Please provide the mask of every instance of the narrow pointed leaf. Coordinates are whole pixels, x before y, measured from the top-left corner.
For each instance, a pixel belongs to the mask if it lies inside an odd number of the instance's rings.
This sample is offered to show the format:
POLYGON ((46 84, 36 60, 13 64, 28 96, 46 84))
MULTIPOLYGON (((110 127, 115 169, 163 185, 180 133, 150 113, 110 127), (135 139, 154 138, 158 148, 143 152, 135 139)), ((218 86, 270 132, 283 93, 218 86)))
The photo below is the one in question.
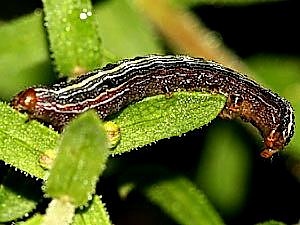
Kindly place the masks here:
POLYGON ((103 204, 100 196, 95 195, 89 206, 83 210, 81 210, 75 215, 73 225, 92 225, 97 224, 106 225, 110 225, 112 224, 109 219, 109 216, 106 210, 104 202, 103 204))
POLYGON ((58 134, 52 130, 33 120, 29 121, 27 115, 21 114, 14 110, 6 104, 0 102, 0 159, 9 164, 33 176, 43 178, 45 174, 45 170, 40 165, 40 158, 44 152, 50 149, 54 150, 58 138, 58 134))
MULTIPOLYGON (((17 171, 12 170, 14 169, 9 169, 7 173, 2 178, 0 186, 0 222, 6 222, 19 219, 25 217, 26 214, 30 213, 35 209, 39 199, 42 195, 40 188, 35 180, 25 176, 17 171)), ((3 176, 3 170, 2 173, 3 176)))
POLYGON ((175 136, 179 136, 191 130, 198 128, 207 124, 217 116, 224 106, 226 99, 224 96, 197 92, 178 92, 168 96, 160 95, 147 98, 124 109, 113 121, 120 126, 121 135, 120 143, 116 147, 112 154, 118 154, 146 145, 164 138, 175 136))
POLYGON ((70 123, 66 128, 62 136, 62 138, 58 146, 58 153, 52 168, 51 168, 49 177, 46 183, 46 193, 53 198, 61 199, 62 197, 66 201, 68 201, 76 206, 84 205, 91 197, 91 196, 95 191, 95 186, 99 176, 104 169, 106 160, 108 156, 108 152, 106 134, 101 122, 95 112, 90 111, 81 115, 70 123))
POLYGON ((77 74, 94 69, 101 65, 100 40, 97 30, 97 26, 91 2, 88 0, 68 0, 64 1, 58 0, 43 0, 46 24, 48 30, 51 50, 53 53, 53 57, 55 60, 56 67, 60 74, 68 75, 77 74))

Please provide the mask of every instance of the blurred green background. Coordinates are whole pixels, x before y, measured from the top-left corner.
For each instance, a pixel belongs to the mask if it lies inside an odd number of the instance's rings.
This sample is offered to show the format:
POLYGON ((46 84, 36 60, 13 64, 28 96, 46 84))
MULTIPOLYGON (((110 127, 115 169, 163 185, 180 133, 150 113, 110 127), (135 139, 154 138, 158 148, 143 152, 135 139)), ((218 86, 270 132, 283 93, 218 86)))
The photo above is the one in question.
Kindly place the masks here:
MULTIPOLYGON (((107 170, 98 188, 102 195, 114 224, 171 224, 175 223, 156 207, 148 202, 141 193, 132 191, 124 200, 117 194, 120 186, 119 181, 126 178, 126 171, 133 167, 148 165, 148 172, 162 167, 176 174, 183 174, 196 184, 208 197, 227 224, 252 224, 272 219, 295 225, 300 219, 299 203, 300 199, 300 144, 297 127, 295 136, 286 150, 270 160, 260 159, 259 152, 262 147, 262 139, 251 125, 235 121, 224 121, 217 118, 209 125, 180 137, 160 141, 150 146, 110 159, 107 170)), ((291 101, 296 111, 296 123, 300 106, 300 36, 298 31, 300 18, 299 9, 300 4, 296 1, 191 1, 174 1, 171 5, 189 12, 209 30, 209 34, 216 36, 219 43, 224 43, 230 51, 235 53, 246 66, 253 78, 291 101)), ((56 83, 58 77, 55 71, 48 45, 47 33, 43 26, 42 2, 35 0, 20 1, 13 0, 0 2, 0 99, 7 102, 13 95, 24 88, 33 85, 56 83)), ((103 48, 116 58, 125 58, 154 53, 173 54, 184 52, 170 41, 162 28, 158 27, 149 13, 138 4, 128 1, 107 0, 105 1, 93 1, 98 22, 103 48)), ((1 162, 1 171, 7 170, 6 166, 1 162)), ((104 62, 112 60, 108 57, 104 62)))

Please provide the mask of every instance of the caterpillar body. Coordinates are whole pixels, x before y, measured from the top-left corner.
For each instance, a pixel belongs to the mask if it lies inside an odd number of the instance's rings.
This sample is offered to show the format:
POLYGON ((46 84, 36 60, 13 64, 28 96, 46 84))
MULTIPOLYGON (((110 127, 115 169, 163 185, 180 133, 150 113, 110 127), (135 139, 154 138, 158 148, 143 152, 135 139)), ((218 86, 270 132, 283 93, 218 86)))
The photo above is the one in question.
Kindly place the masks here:
POLYGON ((55 129, 60 130, 75 116, 89 109, 95 109, 103 120, 104 119, 132 103, 149 96, 180 91, 201 91, 224 94, 227 98, 227 103, 219 116, 232 119, 239 116, 244 120, 253 124, 261 133, 264 139, 264 150, 260 153, 263 157, 268 158, 288 144, 294 133, 294 112, 289 102, 278 95, 260 85, 241 74, 212 61, 207 61, 201 58, 195 58, 187 56, 171 56, 150 55, 122 61, 115 64, 109 64, 101 69, 90 72, 68 82, 62 82, 49 87, 34 87, 26 89, 15 96, 11 102, 12 107, 20 111, 25 112, 32 118, 47 122, 52 125, 55 129))

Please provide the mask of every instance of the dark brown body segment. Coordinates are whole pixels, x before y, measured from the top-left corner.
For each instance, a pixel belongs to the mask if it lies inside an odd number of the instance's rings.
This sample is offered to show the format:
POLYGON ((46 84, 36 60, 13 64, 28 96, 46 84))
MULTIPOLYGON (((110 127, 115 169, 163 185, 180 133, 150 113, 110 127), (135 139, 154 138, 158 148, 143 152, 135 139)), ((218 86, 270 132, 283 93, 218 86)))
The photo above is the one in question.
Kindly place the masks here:
POLYGON ((223 94, 228 97, 227 104, 219 116, 232 119, 239 116, 244 120, 251 123, 259 129, 264 138, 265 148, 262 153, 262 157, 269 157, 289 143, 294 131, 294 114, 291 105, 284 99, 269 90, 262 87, 245 76, 211 61, 206 61, 200 58, 195 58, 184 56, 162 56, 153 55, 122 61, 116 64, 109 65, 102 69, 91 72, 69 82, 64 82, 48 87, 34 88, 36 98, 29 108, 23 104, 24 93, 16 96, 12 103, 14 108, 28 112, 33 117, 48 122, 55 128, 59 130, 75 116, 90 108, 96 109, 100 117, 104 119, 128 105, 149 96, 170 93, 178 91, 203 91, 223 94))

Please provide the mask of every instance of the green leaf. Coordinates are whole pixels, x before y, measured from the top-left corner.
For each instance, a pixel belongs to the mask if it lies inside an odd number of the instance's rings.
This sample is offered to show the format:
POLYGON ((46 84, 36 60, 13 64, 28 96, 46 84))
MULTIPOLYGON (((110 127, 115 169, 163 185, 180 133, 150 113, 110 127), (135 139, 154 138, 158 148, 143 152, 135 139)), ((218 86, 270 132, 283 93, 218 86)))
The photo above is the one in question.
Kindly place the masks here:
POLYGON ((217 116, 224 106, 226 99, 224 96, 197 92, 177 92, 179 93, 174 93, 170 96, 161 95, 150 97, 129 106, 122 111, 117 117, 112 120, 120 127, 121 135, 120 142, 113 151, 113 154, 119 154, 151 143, 161 139, 174 136, 178 136, 207 124, 217 116))
MULTIPOLYGON (((73 10, 75 18, 76 28, 84 26, 85 33, 81 31, 80 37, 77 41, 77 34, 71 35, 65 31, 66 25, 61 19, 53 29, 64 29, 60 35, 69 35, 63 38, 72 38, 75 42, 73 51, 67 42, 63 42, 56 37, 52 37, 59 43, 62 43, 61 50, 58 54, 63 57, 67 66, 73 67, 71 63, 76 65, 83 60, 89 64, 92 69, 101 65, 101 60, 112 61, 108 58, 116 58, 108 55, 107 51, 103 50, 99 44, 99 39, 97 39, 97 44, 95 38, 99 36, 103 39, 104 48, 112 52, 120 58, 129 57, 153 53, 160 53, 162 52, 160 43, 154 31, 138 12, 125 1, 114 0, 101 3, 95 4, 95 11, 92 10, 93 16, 82 24, 82 21, 77 22, 81 11, 77 9, 73 10), (95 52, 97 47, 106 58, 99 58, 95 52), (77 57, 78 61, 67 61, 71 53, 73 60, 77 57), (95 23, 99 22, 99 29, 96 29, 96 33, 90 34, 95 31, 95 23), (90 58, 90 54, 96 55, 96 58, 90 58), (85 39, 92 35, 94 39, 85 39), (92 29, 88 30, 91 25, 92 29), (77 50, 80 54, 75 52, 77 50)), ((10 23, 1 24, 0 29, 0 78, 2 82, 0 84, 0 98, 8 100, 15 94, 26 87, 38 84, 53 83, 54 76, 53 76, 47 43, 46 33, 43 24, 42 13, 38 11, 27 16, 19 18, 10 23)), ((57 5, 66 4, 70 1, 58 1, 57 5)), ((67 71, 60 71, 66 75, 70 75, 67 71)), ((73 23, 72 15, 67 16, 73 23)), ((52 4, 53 0, 46 3, 52 4)), ((85 8, 89 8, 87 3, 85 8)))
POLYGON ((251 166, 251 148, 247 144, 246 140, 243 139, 243 135, 239 129, 241 127, 234 127, 231 121, 221 121, 210 128, 206 136, 200 160, 197 171, 196 178, 197 183, 210 199, 222 212, 228 216, 236 215, 243 208, 248 190, 250 178, 249 177, 249 173, 251 166))
POLYGON ((79 210, 76 214, 74 218, 73 225, 94 225, 95 223, 103 225, 111 225, 111 223, 109 219, 109 216, 106 210, 104 203, 102 203, 101 199, 102 198, 96 195, 95 195, 92 200, 90 205, 86 209, 82 210, 79 210))
POLYGON ((95 5, 96 15, 99 21, 100 33, 105 48, 112 52, 117 56, 121 58, 130 58, 139 55, 158 53, 162 53, 162 47, 153 28, 150 25, 143 17, 144 16, 134 8, 131 1, 123 0, 111 0, 107 1, 104 1, 95 5))
POLYGON ((94 13, 91 2, 88 0, 67 0, 63 1, 59 0, 43 0, 44 6, 46 25, 49 35, 51 51, 53 52, 53 58, 55 59, 56 67, 60 74, 69 75, 82 73, 101 66, 100 39, 98 35, 94 13))
POLYGON ((255 224, 258 225, 285 225, 285 223, 280 222, 272 220, 269 220, 271 221, 267 221, 262 223, 255 224))
POLYGON ((238 6, 241 5, 256 4, 280 1, 278 0, 172 0, 174 3, 186 6, 186 7, 190 7, 198 5, 205 4, 205 5, 209 4, 230 5, 238 6))
POLYGON ((71 122, 65 129, 58 147, 58 153, 51 169, 49 177, 46 183, 46 193, 53 198, 59 199, 63 199, 73 204, 77 207, 85 204, 91 197, 95 190, 95 186, 99 176, 104 169, 108 154, 106 134, 102 124, 99 118, 95 112, 89 111, 79 116, 71 122))
POLYGON ((175 177, 168 180, 164 180, 156 183, 149 187, 145 189, 145 193, 152 202, 158 205, 170 216, 175 219, 178 224, 186 224, 193 225, 191 224, 215 225, 219 225, 224 224, 222 220, 217 213, 210 204, 205 196, 201 191, 196 189, 193 183, 183 177, 175 177))
POLYGON ((41 225, 43 219, 42 215, 38 214, 35 215, 29 219, 28 220, 16 223, 18 225, 41 225))
POLYGON ((1 78, 0 87, 0 97, 7 100, 11 98, 11 96, 28 86, 35 84, 39 84, 52 82, 54 77, 51 71, 51 64, 48 55, 48 51, 45 31, 43 27, 43 20, 41 12, 37 11, 37 12, 20 18, 6 24, 1 24, 0 29, 0 80, 1 78))
MULTIPOLYGON (((224 106, 226 99, 224 96, 197 92, 192 93, 184 92, 174 93, 170 96, 161 95, 147 98, 137 103, 130 105, 112 119, 120 128, 120 142, 110 154, 120 154, 145 145, 161 139, 180 135, 189 131, 200 127, 208 123, 217 116, 224 106)), ((40 178, 44 178, 45 172, 43 169, 44 163, 40 161, 46 153, 55 150, 55 145, 58 138, 58 134, 35 121, 26 122, 26 116, 18 113, 3 103, 0 106, 0 159, 32 175, 40 178)))
MULTIPOLYGON (((9 169, 8 173, 4 177, 0 186, 0 222, 6 222, 18 219, 23 217, 28 213, 32 212, 36 207, 38 201, 42 194, 39 187, 36 184, 35 180, 29 178, 24 176, 24 174, 19 173, 11 169, 9 169)), ((3 171, 1 171, 1 172, 3 176, 3 171)))
POLYGON ((58 133, 54 132, 53 130, 46 127, 36 121, 29 121, 27 116, 19 113, 4 103, 0 103, 0 159, 4 161, 5 163, 10 164, 19 169, 32 175, 40 178, 44 177, 45 173, 44 169, 40 165, 40 158, 44 152, 50 149, 54 150, 58 137, 58 133))
POLYGON ((148 165, 143 166, 127 168, 126 172, 122 176, 123 187, 120 187, 121 192, 125 184, 125 188, 126 190, 128 185, 132 191, 132 184, 135 184, 135 188, 139 190, 153 203, 159 207, 178 224, 187 224, 191 225, 195 224, 212 225, 220 225, 224 224, 221 218, 203 193, 195 187, 193 183, 184 176, 175 174, 161 167, 148 165))

